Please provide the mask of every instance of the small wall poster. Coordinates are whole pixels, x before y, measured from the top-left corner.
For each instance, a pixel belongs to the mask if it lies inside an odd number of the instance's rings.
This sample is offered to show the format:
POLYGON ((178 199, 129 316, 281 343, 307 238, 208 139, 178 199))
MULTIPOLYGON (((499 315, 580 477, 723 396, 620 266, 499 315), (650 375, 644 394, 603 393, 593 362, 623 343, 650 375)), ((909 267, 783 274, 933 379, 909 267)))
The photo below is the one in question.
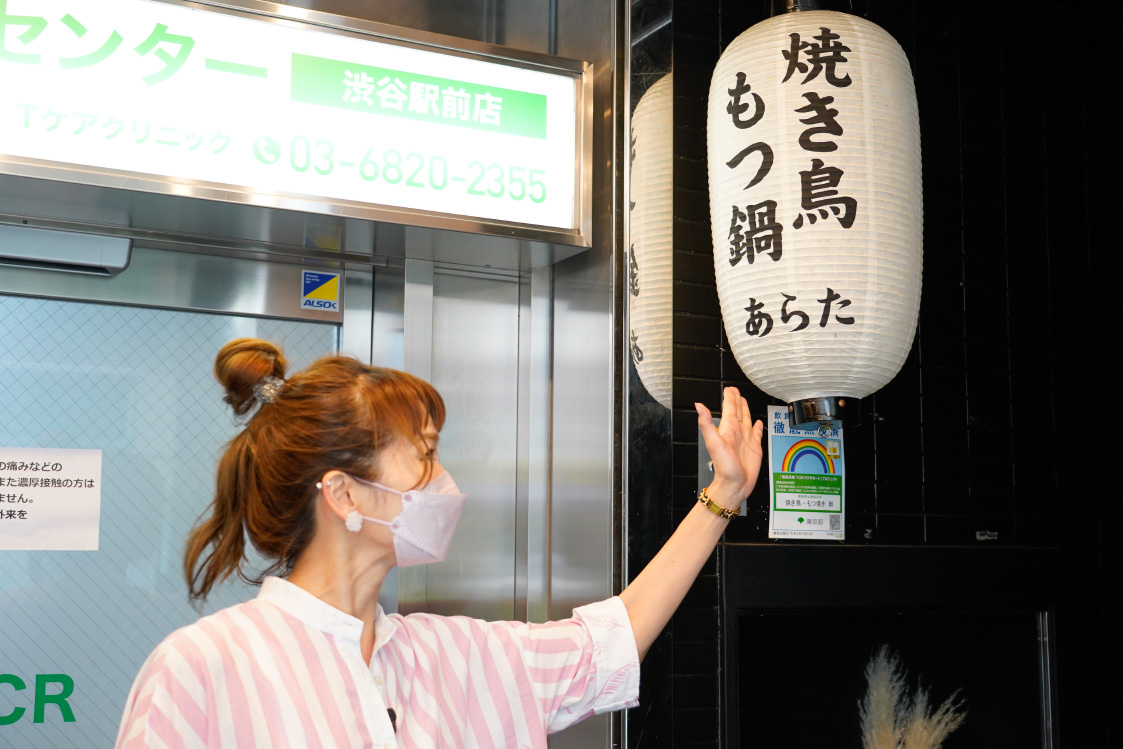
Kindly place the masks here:
POLYGON ((102 451, 98 449, 53 449, 0 447, 0 550, 97 550, 99 541, 102 451))
POLYGON ((768 538, 790 538, 843 540, 845 536, 843 430, 822 428, 806 430, 791 430, 786 406, 769 406, 768 417, 770 507, 768 538))

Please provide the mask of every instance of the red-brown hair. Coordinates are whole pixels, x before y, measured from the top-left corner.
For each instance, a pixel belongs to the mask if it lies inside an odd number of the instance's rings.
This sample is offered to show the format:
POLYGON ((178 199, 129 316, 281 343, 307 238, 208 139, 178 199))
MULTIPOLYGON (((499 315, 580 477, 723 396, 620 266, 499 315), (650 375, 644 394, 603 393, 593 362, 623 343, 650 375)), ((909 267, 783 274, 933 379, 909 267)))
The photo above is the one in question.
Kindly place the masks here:
POLYGON ((260 404, 253 390, 265 377, 285 378, 286 361, 279 347, 259 339, 237 339, 223 346, 216 359, 215 376, 227 391, 224 399, 239 417, 257 409, 241 432, 229 443, 219 463, 214 503, 188 536, 184 568, 191 600, 203 601, 214 586, 236 572, 244 580, 258 584, 268 574, 287 574, 314 535, 316 484, 327 471, 339 470, 370 481, 377 481, 377 457, 380 450, 398 437, 413 441, 427 455, 422 433, 428 419, 438 431, 446 418, 443 399, 431 385, 405 372, 365 365, 350 357, 326 356, 285 381, 274 401, 260 404), (245 569, 245 537, 272 564, 258 576, 249 576, 245 569))

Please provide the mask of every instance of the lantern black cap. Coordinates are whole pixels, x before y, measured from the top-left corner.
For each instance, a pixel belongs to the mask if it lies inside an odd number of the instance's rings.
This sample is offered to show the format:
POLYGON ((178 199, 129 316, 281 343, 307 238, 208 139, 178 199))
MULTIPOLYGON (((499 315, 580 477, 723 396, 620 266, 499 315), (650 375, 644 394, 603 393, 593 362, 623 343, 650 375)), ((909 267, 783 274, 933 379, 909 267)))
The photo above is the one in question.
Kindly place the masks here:
POLYGON ((798 400, 788 404, 789 423, 792 429, 808 429, 819 428, 834 429, 841 428, 845 419, 846 426, 854 427, 861 423, 861 400, 857 398, 844 397, 821 397, 798 400))
POLYGON ((771 0, 771 16, 807 11, 826 10, 862 15, 856 8, 854 0, 771 0))

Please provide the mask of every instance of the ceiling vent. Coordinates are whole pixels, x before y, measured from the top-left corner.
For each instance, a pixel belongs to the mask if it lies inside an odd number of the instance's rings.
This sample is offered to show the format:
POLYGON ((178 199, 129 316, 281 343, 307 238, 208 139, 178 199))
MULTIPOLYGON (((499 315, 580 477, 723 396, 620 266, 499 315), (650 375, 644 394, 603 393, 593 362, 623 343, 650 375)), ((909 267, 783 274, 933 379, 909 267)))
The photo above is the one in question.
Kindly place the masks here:
POLYGON ((0 225, 0 265, 4 265, 43 270, 50 270, 110 277, 118 274, 127 268, 131 257, 131 240, 117 237, 17 226, 0 225))

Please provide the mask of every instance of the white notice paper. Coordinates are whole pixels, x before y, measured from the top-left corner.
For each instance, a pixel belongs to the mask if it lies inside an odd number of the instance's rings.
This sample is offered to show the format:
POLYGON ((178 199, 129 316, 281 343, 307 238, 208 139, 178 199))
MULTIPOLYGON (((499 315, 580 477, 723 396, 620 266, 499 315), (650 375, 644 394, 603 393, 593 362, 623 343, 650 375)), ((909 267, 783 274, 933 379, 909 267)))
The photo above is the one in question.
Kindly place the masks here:
POLYGON ((98 550, 99 540, 102 450, 93 449, 11 448, 0 447, 0 550, 98 550))

